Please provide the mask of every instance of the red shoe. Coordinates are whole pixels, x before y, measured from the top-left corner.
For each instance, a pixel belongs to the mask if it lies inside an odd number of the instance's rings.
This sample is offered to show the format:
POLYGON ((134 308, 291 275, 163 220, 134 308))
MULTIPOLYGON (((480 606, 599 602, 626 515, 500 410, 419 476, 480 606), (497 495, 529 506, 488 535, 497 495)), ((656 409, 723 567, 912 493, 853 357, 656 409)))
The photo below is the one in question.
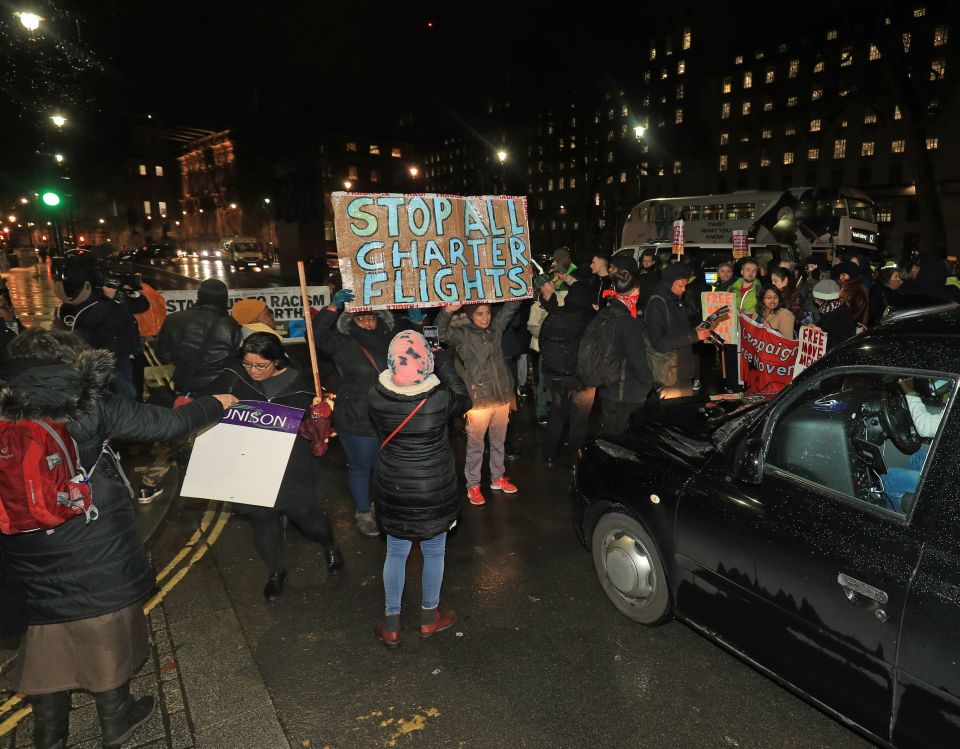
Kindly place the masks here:
POLYGON ((518 489, 517 486, 512 483, 506 475, 505 475, 496 481, 490 484, 490 488, 494 490, 501 491, 507 494, 512 494, 517 493, 518 489))
POLYGON ((435 618, 433 622, 429 624, 421 624, 419 634, 420 638, 425 639, 452 626, 457 619, 457 612, 453 610, 440 611, 439 606, 436 610, 435 618))
POLYGON ((383 642, 384 646, 390 649, 398 647, 400 643, 400 631, 393 632, 385 629, 385 623, 380 623, 375 628, 375 636, 383 642))
POLYGON ((470 504, 477 506, 481 506, 485 504, 485 498, 479 485, 475 485, 467 488, 467 496, 470 504))

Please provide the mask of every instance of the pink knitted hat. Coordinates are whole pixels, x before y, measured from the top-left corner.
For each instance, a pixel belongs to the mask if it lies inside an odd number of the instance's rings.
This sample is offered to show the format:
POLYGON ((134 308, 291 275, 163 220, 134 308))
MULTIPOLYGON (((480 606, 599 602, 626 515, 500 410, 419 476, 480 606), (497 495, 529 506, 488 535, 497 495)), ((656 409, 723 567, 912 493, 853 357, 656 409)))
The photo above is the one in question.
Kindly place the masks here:
POLYGON ((393 383, 398 386, 407 386, 421 384, 434 371, 434 358, 433 353, 423 335, 416 331, 408 330, 399 333, 393 338, 388 348, 387 361, 390 370, 393 383))

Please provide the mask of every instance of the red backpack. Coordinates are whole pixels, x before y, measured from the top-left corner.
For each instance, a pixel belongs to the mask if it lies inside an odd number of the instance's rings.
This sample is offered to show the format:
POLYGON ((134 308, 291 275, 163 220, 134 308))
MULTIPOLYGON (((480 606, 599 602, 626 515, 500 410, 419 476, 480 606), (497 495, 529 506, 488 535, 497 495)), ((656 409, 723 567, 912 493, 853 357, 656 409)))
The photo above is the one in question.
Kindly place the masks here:
POLYGON ((78 449, 65 424, 31 420, 23 420, 15 422, 0 421, 0 533, 11 534, 39 530, 51 530, 67 520, 81 514, 86 515, 87 523, 98 518, 98 512, 93 503, 88 473, 80 467, 78 449))

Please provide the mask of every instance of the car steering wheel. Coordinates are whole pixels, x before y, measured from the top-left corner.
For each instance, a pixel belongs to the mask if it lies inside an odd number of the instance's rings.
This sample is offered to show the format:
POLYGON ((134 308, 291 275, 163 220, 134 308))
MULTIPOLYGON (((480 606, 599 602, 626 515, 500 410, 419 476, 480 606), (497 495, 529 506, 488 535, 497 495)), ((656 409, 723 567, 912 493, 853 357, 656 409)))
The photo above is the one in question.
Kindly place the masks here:
POLYGON ((923 443, 921 438, 916 429, 907 404, 905 395, 895 383, 889 383, 883 387, 880 393, 880 422, 884 431, 900 452, 911 455, 919 450, 923 443))

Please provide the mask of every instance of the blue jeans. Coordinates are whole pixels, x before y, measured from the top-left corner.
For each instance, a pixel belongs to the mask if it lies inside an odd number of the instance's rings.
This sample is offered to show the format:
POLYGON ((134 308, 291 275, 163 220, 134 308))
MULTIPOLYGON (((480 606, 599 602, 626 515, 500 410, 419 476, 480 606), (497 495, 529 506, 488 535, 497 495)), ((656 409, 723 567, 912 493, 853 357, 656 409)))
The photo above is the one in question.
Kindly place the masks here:
MULTIPOLYGON (((405 581, 406 563, 413 541, 396 538, 387 534, 387 549, 383 572, 387 616, 400 614, 405 581)), ((420 541, 420 547, 423 558, 422 585, 422 608, 429 609, 438 607, 443 575, 446 531, 430 539, 420 541)))
POLYGON ((377 437, 366 435, 356 435, 340 433, 339 438, 347 458, 348 466, 348 486, 356 508, 357 513, 367 513, 370 509, 370 482, 378 460, 380 442, 377 437))
POLYGON ((890 467, 883 479, 885 493, 893 505, 893 509, 898 512, 902 512, 902 506, 901 501, 904 494, 915 491, 917 486, 924 463, 929 450, 929 445, 924 444, 919 450, 909 457, 906 468, 890 467))

